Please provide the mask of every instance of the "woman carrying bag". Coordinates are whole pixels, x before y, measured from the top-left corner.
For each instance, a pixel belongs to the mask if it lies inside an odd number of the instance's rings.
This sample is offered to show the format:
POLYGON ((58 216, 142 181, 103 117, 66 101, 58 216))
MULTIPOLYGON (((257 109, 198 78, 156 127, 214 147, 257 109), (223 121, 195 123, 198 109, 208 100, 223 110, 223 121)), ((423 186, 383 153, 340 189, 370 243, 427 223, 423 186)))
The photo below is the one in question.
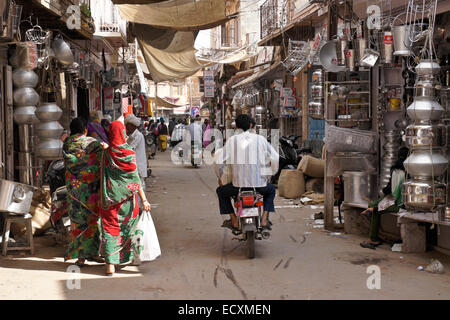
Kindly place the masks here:
POLYGON ((101 195, 100 199, 101 205, 100 213, 101 219, 100 229, 101 233, 100 255, 105 258, 106 264, 106 274, 111 277, 115 271, 115 265, 121 265, 132 261, 134 256, 133 243, 132 243, 139 217, 139 207, 137 201, 137 195, 139 194, 145 211, 150 211, 150 204, 147 200, 144 192, 141 187, 141 182, 138 174, 136 162, 136 156, 134 152, 126 142, 125 125, 119 121, 114 121, 111 124, 108 136, 110 144, 108 148, 103 152, 101 163, 101 195))

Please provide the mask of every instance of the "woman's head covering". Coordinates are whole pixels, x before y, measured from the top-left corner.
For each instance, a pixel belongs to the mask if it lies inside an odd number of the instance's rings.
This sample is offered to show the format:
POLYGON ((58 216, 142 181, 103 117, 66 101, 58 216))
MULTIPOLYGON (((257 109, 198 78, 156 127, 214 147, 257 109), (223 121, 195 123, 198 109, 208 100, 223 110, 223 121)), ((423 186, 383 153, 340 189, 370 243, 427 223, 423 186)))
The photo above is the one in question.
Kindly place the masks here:
POLYGON ((98 141, 108 143, 108 139, 104 129, 100 123, 98 122, 89 122, 87 126, 88 132, 88 136, 90 136, 97 139, 98 141))
POLYGON ((102 162, 102 191, 101 204, 104 209, 123 202, 136 193, 140 188, 140 180, 137 169, 136 158, 135 152, 131 148, 126 141, 126 132, 124 124, 119 121, 113 121, 110 126, 109 131, 109 148, 103 153, 102 162))

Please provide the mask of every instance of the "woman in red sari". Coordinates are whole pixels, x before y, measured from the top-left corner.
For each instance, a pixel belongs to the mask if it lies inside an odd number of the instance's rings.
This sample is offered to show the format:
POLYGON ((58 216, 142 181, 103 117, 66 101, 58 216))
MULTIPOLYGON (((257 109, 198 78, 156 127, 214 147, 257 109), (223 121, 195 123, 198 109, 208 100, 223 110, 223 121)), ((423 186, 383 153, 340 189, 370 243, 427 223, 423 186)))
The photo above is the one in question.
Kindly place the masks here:
POLYGON ((137 203, 137 195, 140 195, 145 210, 150 211, 150 204, 147 200, 144 192, 141 187, 141 183, 137 169, 135 153, 127 143, 126 138, 125 127, 123 123, 119 121, 112 122, 108 132, 109 146, 103 153, 101 162, 102 166, 101 187, 101 207, 100 211, 101 219, 101 232, 100 255, 105 258, 106 264, 106 274, 112 276, 115 271, 115 265, 121 265, 133 261, 133 255, 132 238, 138 221, 139 211, 139 207, 137 203))

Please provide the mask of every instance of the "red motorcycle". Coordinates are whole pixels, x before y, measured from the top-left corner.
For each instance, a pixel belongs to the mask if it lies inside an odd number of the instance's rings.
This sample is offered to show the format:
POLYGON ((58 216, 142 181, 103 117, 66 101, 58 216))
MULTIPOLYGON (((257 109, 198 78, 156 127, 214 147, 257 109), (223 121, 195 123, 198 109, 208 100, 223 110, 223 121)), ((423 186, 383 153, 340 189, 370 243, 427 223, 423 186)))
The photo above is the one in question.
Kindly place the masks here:
POLYGON ((232 238, 241 241, 247 241, 248 253, 248 258, 252 260, 255 256, 255 240, 269 239, 270 234, 269 230, 261 228, 261 220, 263 212, 263 197, 261 194, 257 193, 255 189, 250 190, 242 188, 239 191, 238 195, 235 199, 235 206, 237 209, 238 224, 239 222, 238 230, 232 232, 233 234, 240 237, 232 238))

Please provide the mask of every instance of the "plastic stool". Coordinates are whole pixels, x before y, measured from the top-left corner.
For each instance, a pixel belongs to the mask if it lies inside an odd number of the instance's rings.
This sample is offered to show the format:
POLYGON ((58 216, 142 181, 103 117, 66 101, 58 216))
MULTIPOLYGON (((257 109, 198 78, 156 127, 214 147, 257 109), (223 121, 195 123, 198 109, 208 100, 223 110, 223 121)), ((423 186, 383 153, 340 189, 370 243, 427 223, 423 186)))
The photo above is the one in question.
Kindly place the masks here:
POLYGON ((32 230, 32 217, 30 214, 22 215, 15 215, 7 214, 5 217, 4 227, 2 241, 2 255, 6 255, 8 251, 17 250, 21 250, 30 251, 34 255, 34 246, 32 230), (26 227, 26 232, 28 236, 29 241, 28 246, 14 247, 8 247, 10 228, 12 223, 25 223, 26 227))

